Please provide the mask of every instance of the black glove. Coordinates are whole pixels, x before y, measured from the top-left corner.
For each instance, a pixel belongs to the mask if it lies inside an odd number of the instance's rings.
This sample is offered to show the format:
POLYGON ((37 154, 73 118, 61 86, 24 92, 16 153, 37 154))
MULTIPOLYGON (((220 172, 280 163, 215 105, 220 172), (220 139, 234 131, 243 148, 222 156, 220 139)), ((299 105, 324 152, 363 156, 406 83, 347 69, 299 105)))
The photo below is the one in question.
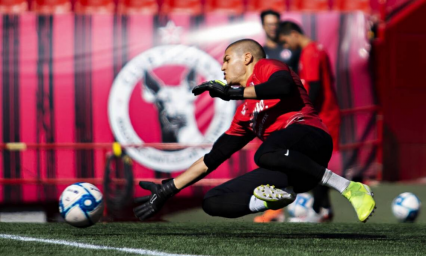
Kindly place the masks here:
POLYGON ((159 211, 167 200, 174 195, 180 191, 175 187, 173 179, 162 180, 162 185, 150 182, 145 182, 143 181, 139 182, 139 186, 144 189, 148 190, 152 192, 152 194, 147 196, 136 198, 135 201, 137 204, 141 204, 133 209, 135 216, 141 220, 145 220, 145 219, 149 218, 159 211))
POLYGON ((234 88, 226 84, 219 80, 212 80, 203 83, 194 87, 192 91, 192 93, 196 96, 206 91, 209 91, 209 93, 212 98, 217 97, 218 97, 226 101, 229 101, 230 99, 235 100, 243 99, 244 97, 244 87, 240 87, 234 88))

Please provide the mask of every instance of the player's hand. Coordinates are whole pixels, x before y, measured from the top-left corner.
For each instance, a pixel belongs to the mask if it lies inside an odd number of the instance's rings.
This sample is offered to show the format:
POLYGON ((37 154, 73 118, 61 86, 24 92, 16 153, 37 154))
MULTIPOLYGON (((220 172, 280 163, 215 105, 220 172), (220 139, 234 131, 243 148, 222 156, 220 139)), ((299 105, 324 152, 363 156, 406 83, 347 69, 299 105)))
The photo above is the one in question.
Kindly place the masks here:
POLYGON ((218 97, 226 101, 228 101, 231 99, 243 99, 244 89, 245 88, 233 88, 230 86, 219 80, 212 80, 203 83, 193 88, 192 93, 196 96, 206 91, 209 91, 209 93, 212 98, 217 97, 218 97))
POLYGON ((160 211, 160 210, 168 199, 180 191, 175 187, 173 179, 164 180, 161 185, 156 183, 140 181, 139 186, 144 189, 151 191, 152 194, 147 196, 136 198, 135 201, 137 204, 141 204, 133 209, 135 216, 141 220, 144 220, 151 217, 156 213, 160 211))
POLYGON ((229 101, 229 96, 228 98, 227 92, 229 88, 229 86, 223 82, 219 80, 212 80, 203 83, 194 87, 192 91, 192 93, 196 96, 206 91, 209 91, 211 97, 219 97, 225 100, 229 101))

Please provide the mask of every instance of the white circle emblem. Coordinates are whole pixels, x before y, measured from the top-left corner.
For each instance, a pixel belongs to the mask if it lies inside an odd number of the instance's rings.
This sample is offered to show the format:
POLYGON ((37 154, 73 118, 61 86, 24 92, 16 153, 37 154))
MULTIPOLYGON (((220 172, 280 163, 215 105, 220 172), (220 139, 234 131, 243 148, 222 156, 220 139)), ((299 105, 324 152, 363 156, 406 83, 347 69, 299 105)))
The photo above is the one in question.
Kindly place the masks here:
MULTIPOLYGON (((205 52, 194 47, 182 45, 170 45, 166 46, 160 46, 152 48, 140 54, 127 63, 119 73, 113 83, 110 93, 108 103, 108 112, 110 125, 113 133, 118 142, 122 144, 143 144, 143 141, 133 128, 129 114, 129 104, 130 98, 135 87, 144 77, 145 71, 151 71, 156 68, 166 65, 182 65, 193 69, 207 80, 219 79, 223 76, 220 65, 215 59, 205 52)), ((125 150, 134 160, 143 165, 156 171, 171 172, 179 171, 187 168, 194 162, 208 152, 210 149, 190 148, 174 151, 164 151, 152 148, 129 148, 125 150)), ((219 99, 214 99, 214 116, 203 137, 199 132, 197 126, 192 125, 190 128, 197 130, 190 141, 191 136, 187 136, 177 142, 187 144, 212 143, 225 131, 230 127, 235 110, 235 101, 226 102, 219 99), (199 134, 198 138, 195 134, 199 134)), ((184 101, 188 109, 194 108, 194 101, 186 101, 182 99, 179 104, 184 101)), ((154 120, 144 120, 147 122, 158 122, 158 119, 154 120)), ((140 118, 144 118, 143 110, 141 111, 140 118)))

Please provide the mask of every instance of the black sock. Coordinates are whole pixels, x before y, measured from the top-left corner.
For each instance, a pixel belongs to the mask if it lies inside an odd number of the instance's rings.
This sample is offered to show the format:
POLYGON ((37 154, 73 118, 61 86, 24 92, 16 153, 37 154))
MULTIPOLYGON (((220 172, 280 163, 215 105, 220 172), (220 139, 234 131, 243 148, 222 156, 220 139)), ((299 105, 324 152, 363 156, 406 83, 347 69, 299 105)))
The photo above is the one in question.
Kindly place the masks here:
POLYGON ((324 186, 320 185, 318 185, 312 190, 313 192, 313 197, 314 199, 313 208, 316 213, 319 213, 321 207, 324 208, 329 208, 331 207, 329 195, 329 187, 324 186))

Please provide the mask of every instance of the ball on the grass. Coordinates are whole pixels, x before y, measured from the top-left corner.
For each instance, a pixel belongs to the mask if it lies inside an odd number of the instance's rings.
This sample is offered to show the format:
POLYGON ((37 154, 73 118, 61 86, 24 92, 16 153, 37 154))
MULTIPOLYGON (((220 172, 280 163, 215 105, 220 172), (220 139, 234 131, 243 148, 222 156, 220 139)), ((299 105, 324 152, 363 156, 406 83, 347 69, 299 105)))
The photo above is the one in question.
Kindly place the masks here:
POLYGON ((393 200, 392 205, 392 211, 395 217, 401 222, 414 222, 419 214, 421 206, 421 203, 418 197, 414 194, 409 192, 406 192, 399 195, 393 200))
POLYGON ((103 200, 103 196, 100 190, 95 186, 89 183, 76 183, 67 187, 63 192, 60 197, 59 202, 59 210, 61 215, 67 223, 73 226, 82 228, 91 226, 98 222, 102 216, 104 207, 103 200))
POLYGON ((290 217, 302 218, 307 216, 309 209, 312 208, 313 204, 313 198, 311 194, 307 193, 300 193, 302 194, 297 194, 295 201, 291 204, 287 206, 288 214, 289 212, 290 217))

